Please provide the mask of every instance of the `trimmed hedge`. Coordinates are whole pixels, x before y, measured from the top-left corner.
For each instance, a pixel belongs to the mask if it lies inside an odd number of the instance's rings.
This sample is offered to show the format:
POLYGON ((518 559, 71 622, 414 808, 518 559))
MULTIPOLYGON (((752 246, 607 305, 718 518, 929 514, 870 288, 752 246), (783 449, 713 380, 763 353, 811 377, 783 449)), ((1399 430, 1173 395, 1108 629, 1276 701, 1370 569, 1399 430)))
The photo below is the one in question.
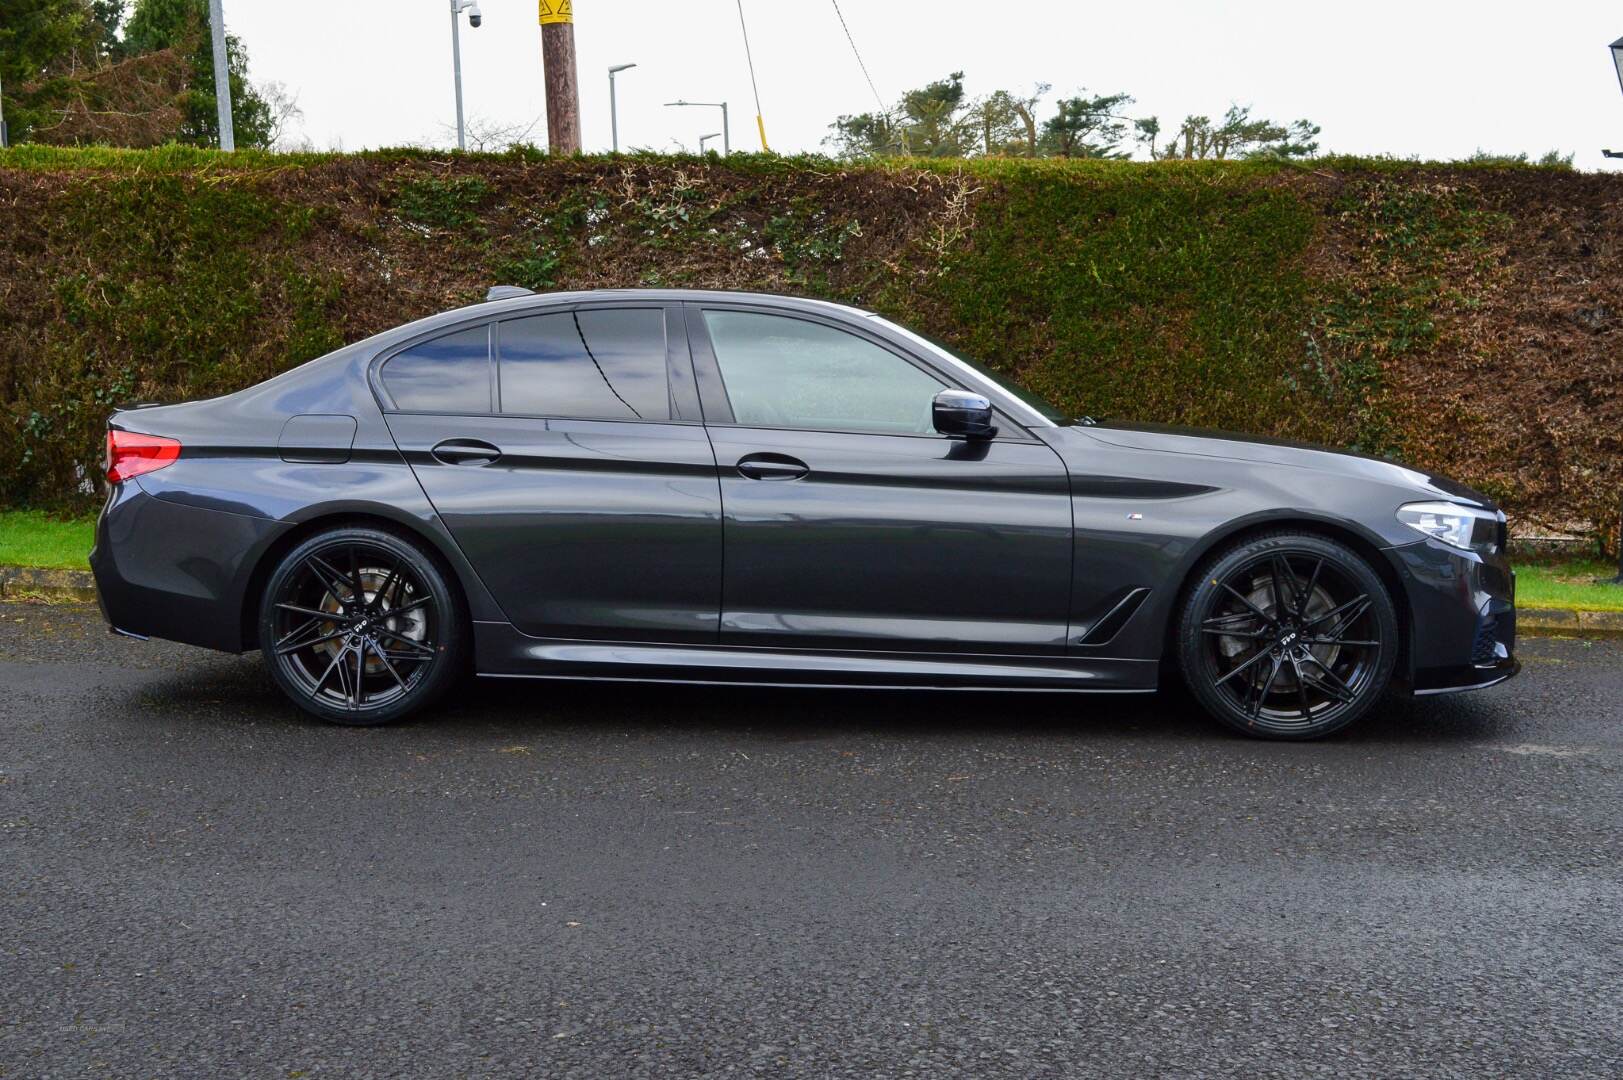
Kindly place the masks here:
POLYGON ((144 152, 23 147, 0 154, 0 504, 69 507, 94 503, 102 423, 114 402, 223 394, 375 331, 479 297, 496 281, 544 289, 647 285, 762 289, 813 295, 874 308, 1012 373, 1077 413, 1208 426, 1350 446, 1446 473, 1491 492, 1524 519, 1599 531, 1614 526, 1623 467, 1623 362, 1618 355, 1623 184, 1609 176, 1537 169, 1324 160, 1307 167, 1277 163, 973 162, 850 166, 821 159, 601 157, 555 161, 533 153, 446 155, 423 152, 231 156, 177 147, 144 152))

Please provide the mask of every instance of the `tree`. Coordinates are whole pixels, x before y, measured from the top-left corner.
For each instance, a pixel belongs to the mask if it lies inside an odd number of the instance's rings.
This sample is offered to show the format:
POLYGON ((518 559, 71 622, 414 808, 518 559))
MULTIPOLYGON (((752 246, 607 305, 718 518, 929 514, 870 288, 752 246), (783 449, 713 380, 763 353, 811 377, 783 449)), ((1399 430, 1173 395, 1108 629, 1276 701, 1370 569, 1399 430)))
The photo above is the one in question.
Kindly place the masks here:
POLYGON ((1214 124, 1210 117, 1192 115, 1186 118, 1163 149, 1155 150, 1155 139, 1159 132, 1159 122, 1155 118, 1137 123, 1139 141, 1148 144, 1152 158, 1189 160, 1267 157, 1290 158, 1310 156, 1318 150, 1317 138, 1321 128, 1304 119, 1285 125, 1262 119, 1251 119, 1250 107, 1231 106, 1220 123, 1214 124))
MULTIPOLYGON (((170 48, 184 50, 191 62, 191 78, 180 103, 184 119, 176 139, 201 145, 218 145, 219 137, 213 61, 208 18, 208 0, 135 0, 121 43, 127 56, 137 56, 170 48)), ((235 143, 244 147, 269 147, 276 135, 279 121, 270 103, 247 80, 247 54, 238 38, 227 34, 228 71, 235 143)))
POLYGON ((836 156, 851 160, 902 155, 905 151, 898 130, 889 113, 870 112, 856 115, 842 115, 830 126, 831 134, 824 139, 824 144, 834 147, 836 156))
POLYGON ((980 133, 979 152, 987 156, 1008 156, 1035 157, 1039 155, 1039 126, 1036 116, 1037 105, 1050 89, 1049 83, 1037 83, 1029 96, 1020 96, 1005 90, 999 90, 976 103, 971 109, 972 119, 980 133))
POLYGON ((87 0, 0 0, 0 87, 5 93, 4 112, 13 141, 24 141, 43 115, 31 89, 43 83, 67 77, 95 68, 101 61, 101 40, 95 5, 87 0))
POLYGON ((1147 146, 1149 156, 1154 160, 1157 156, 1157 149, 1156 142, 1160 132, 1160 124, 1158 118, 1153 117, 1134 120, 1135 140, 1147 146))
POLYGON ((126 0, 90 0, 89 6, 91 25, 96 37, 97 46, 103 58, 113 60, 122 59, 123 44, 119 36, 119 30, 125 16, 126 0))
POLYGON ((824 143, 834 147, 838 156, 851 159, 881 156, 905 155, 931 157, 966 157, 976 145, 977 125, 965 100, 962 71, 904 94, 900 102, 890 111, 839 117, 830 127, 831 133, 824 143))
POLYGON ((1043 124, 1042 147, 1049 155, 1068 158, 1127 158, 1129 153, 1115 149, 1125 135, 1128 121, 1118 115, 1118 111, 1134 101, 1128 94, 1114 94, 1089 97, 1076 96, 1058 101, 1056 114, 1043 124))
MULTIPOLYGON (((208 0, 0 0, 0 70, 6 93, 6 114, 14 140, 144 146, 177 140, 206 145, 218 144, 211 41, 208 31, 208 0)), ((242 146, 270 146, 288 119, 299 114, 295 99, 275 86, 263 91, 247 82, 247 56, 239 39, 227 37, 236 142, 242 146)))
POLYGON ((1568 170, 1573 168, 1574 154, 1552 149, 1534 161, 1526 152, 1507 154, 1492 153, 1479 148, 1471 156, 1460 160, 1474 164, 1499 165, 1536 165, 1541 167, 1568 170))
POLYGON ((901 137, 906 152, 912 155, 928 157, 963 157, 973 148, 974 127, 967 113, 962 71, 904 94, 900 108, 902 119, 901 137))

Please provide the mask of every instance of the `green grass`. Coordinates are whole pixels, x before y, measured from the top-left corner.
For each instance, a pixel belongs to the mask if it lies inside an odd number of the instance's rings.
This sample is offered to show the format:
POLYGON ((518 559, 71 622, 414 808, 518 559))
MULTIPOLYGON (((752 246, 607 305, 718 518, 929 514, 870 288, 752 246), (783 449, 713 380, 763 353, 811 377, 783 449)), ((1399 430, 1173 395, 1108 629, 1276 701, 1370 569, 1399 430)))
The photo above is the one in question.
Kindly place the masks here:
POLYGON ((1617 571, 1617 564, 1593 559, 1517 564, 1517 607, 1575 610, 1623 611, 1623 585, 1597 584, 1597 579, 1614 577, 1617 571))
POLYGON ((93 543, 94 517, 60 519, 39 511, 0 511, 0 565, 16 565, 33 567, 81 569, 87 567, 87 557, 93 543))
MULTIPOLYGON (((1623 611, 1623 586, 1596 583, 1617 573, 1615 564, 1594 559, 1560 560, 1517 563, 1517 603, 1520 608, 1623 611)), ((0 565, 78 569, 86 567, 89 550, 93 543, 94 517, 58 518, 39 511, 4 511, 0 513, 0 565)))

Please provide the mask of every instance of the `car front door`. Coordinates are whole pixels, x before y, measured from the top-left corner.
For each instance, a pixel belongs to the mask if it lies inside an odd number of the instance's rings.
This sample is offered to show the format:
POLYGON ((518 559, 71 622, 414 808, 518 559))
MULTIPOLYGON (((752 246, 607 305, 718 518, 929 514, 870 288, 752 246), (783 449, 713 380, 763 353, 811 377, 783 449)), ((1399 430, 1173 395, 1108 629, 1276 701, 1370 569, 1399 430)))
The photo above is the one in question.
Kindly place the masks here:
POLYGON ((719 495, 714 456, 702 426, 679 306, 620 304, 521 313, 407 347, 381 364, 376 381, 391 405, 387 418, 395 439, 454 538, 512 623, 527 635, 571 639, 712 643, 716 640, 722 551, 719 495))
POLYGON ((720 638, 723 644, 809 649, 1039 654, 1065 651, 1071 574, 1072 515, 1066 468, 1053 450, 1010 423, 992 440, 967 441, 938 435, 931 422, 932 397, 949 384, 941 374, 880 336, 836 320, 742 305, 689 304, 686 321, 720 477, 725 539, 720 638))

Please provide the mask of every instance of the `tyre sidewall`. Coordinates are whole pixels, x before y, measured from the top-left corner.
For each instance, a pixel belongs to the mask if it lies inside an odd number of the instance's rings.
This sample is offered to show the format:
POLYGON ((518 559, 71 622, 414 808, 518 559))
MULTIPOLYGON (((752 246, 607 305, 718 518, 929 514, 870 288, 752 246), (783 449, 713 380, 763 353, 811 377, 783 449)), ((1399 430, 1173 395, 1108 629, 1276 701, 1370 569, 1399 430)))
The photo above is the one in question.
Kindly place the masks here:
POLYGON ((1181 610, 1177 628, 1179 665, 1186 687, 1214 718, 1247 736, 1287 740, 1318 739, 1350 726, 1385 699, 1396 664, 1400 641, 1398 620, 1394 602, 1384 582, 1364 558, 1339 541, 1311 534, 1281 533, 1258 537, 1229 547, 1205 562, 1181 610), (1279 552, 1297 553, 1330 559, 1372 599, 1371 611, 1383 643, 1378 663, 1355 705, 1323 722, 1294 731, 1258 730, 1222 691, 1212 685, 1206 665, 1205 644, 1200 623, 1222 582, 1243 564, 1263 555, 1279 552))
POLYGON ((350 726, 372 726, 389 723, 431 705, 453 685, 463 670, 467 644, 467 620, 461 594, 436 561, 421 546, 391 531, 368 527, 353 526, 330 529, 311 536, 286 553, 268 579, 260 603, 259 636, 261 650, 272 677, 282 691, 303 710, 325 721, 350 726), (357 714, 309 697, 287 674, 275 653, 277 598, 287 580, 310 554, 329 545, 346 542, 371 545, 387 550, 409 563, 426 588, 442 600, 444 628, 441 634, 441 652, 427 676, 405 696, 373 711, 357 714))

